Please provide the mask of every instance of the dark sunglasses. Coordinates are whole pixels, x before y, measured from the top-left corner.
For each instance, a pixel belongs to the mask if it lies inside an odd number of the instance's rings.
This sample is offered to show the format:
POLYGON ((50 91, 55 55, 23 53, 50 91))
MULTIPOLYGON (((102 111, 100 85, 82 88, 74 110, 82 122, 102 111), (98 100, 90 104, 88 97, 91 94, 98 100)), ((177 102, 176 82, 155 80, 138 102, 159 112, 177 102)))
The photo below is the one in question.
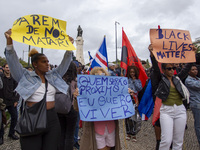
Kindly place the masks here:
POLYGON ((164 69, 170 70, 169 71, 173 69, 174 70, 177 68, 175 67, 168 67, 164 69))

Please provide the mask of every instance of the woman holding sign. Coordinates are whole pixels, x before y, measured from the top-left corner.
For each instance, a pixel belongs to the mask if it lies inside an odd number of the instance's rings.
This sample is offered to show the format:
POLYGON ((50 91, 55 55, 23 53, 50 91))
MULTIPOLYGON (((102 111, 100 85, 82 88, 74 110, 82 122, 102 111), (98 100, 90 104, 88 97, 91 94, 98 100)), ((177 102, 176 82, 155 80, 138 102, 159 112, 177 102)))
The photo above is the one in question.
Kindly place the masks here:
MULTIPOLYGON (((41 101, 46 93, 46 108, 47 126, 45 130, 41 133, 36 135, 28 136, 20 136, 20 141, 22 150, 57 150, 57 146, 60 135, 60 126, 58 118, 56 113, 54 109, 55 101, 55 97, 56 89, 66 94, 67 85, 62 78, 69 66, 72 59, 72 52, 68 51, 67 50, 65 54, 60 66, 50 71, 48 68, 49 64, 47 57, 43 54, 39 53, 36 51, 30 51, 29 55, 31 56, 31 60, 34 71, 31 72, 24 68, 22 66, 19 62, 18 58, 15 51, 13 47, 13 42, 11 36, 11 30, 8 30, 5 35, 7 42, 7 46, 5 52, 6 59, 8 63, 13 77, 18 83, 16 90, 24 100, 26 103, 26 107, 31 107, 35 105, 41 101)), ((71 39, 72 43, 73 41, 72 37, 71 39)))
MULTIPOLYGON (((81 138, 80 149, 81 150, 112 150, 119 150, 122 148, 120 147, 119 132, 118 122, 117 120, 115 120, 110 121, 104 121, 86 122, 84 120, 83 125, 83 134, 81 138)), ((90 75, 104 75, 108 76, 108 72, 104 69, 99 67, 94 67, 90 73, 90 75)))
POLYGON ((154 94, 156 96, 162 100, 162 105, 160 109, 160 114, 161 136, 161 140, 159 149, 162 150, 169 150, 171 143, 173 143, 172 148, 174 150, 182 150, 182 148, 183 140, 187 117, 186 116, 186 110, 183 104, 182 98, 183 99, 187 99, 188 95, 189 94, 185 88, 185 87, 180 79, 184 79, 191 67, 191 64, 186 64, 186 65, 177 76, 174 76, 174 70, 177 68, 171 63, 162 63, 161 67, 163 72, 163 74, 161 74, 158 64, 152 52, 153 48, 150 44, 149 49, 149 50, 151 54, 152 68, 153 68, 152 75, 153 73, 153 78, 151 78, 152 85, 154 89, 157 89, 154 94))

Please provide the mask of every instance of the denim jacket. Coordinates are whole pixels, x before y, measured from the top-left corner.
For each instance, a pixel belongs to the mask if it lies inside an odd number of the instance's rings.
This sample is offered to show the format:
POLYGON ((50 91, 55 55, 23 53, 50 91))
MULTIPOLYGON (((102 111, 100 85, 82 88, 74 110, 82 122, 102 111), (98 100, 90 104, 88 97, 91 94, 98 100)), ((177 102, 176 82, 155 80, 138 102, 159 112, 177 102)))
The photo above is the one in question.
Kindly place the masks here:
POLYGON ((134 80, 130 78, 128 80, 128 88, 129 88, 135 92, 136 93, 142 90, 142 84, 140 80, 141 79, 136 79, 134 80))
MULTIPOLYGON (((18 85, 15 90, 24 100, 26 100, 41 86, 42 82, 39 76, 33 71, 31 72, 24 68, 22 66, 19 62, 17 55, 13 47, 14 46, 8 45, 6 48, 5 52, 6 59, 10 69, 11 73, 13 77, 18 83, 18 85)), ((49 83, 61 92, 66 94, 67 92, 68 86, 64 80, 62 78, 63 74, 64 75, 68 68, 72 59, 72 52, 70 51, 66 51, 64 55, 64 57, 61 63, 58 67, 53 69, 54 70, 48 71, 45 75, 45 77, 49 83)))
POLYGON ((200 78, 196 77, 197 78, 194 78, 190 76, 188 76, 185 81, 185 85, 188 89, 190 93, 190 107, 192 107, 199 108, 200 110, 200 78))

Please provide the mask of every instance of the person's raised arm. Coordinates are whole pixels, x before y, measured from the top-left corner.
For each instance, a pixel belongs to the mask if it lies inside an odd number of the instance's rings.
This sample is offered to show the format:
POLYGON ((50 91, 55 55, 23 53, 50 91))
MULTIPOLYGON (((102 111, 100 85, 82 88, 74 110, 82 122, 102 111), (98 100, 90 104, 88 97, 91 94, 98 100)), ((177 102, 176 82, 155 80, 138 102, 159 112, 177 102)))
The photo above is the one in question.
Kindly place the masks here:
POLYGON ((158 65, 158 63, 155 58, 152 52, 153 50, 153 48, 151 44, 150 44, 148 48, 150 52, 150 56, 152 64, 152 71, 150 76, 152 87, 152 93, 154 94, 158 87, 159 83, 161 79, 161 74, 160 69, 158 65))
MULTIPOLYGON (((67 71, 71 61, 72 61, 72 51, 66 51, 60 65, 55 69, 62 77, 66 72, 67 71)), ((69 36, 69 38, 73 45, 74 39, 73 38, 69 36)))
POLYGON ((5 32, 5 36, 7 41, 7 45, 12 45, 13 43, 11 36, 11 29, 9 29, 9 30, 5 32))
POLYGON ((148 48, 150 53, 150 56, 152 64, 153 71, 157 73, 157 74, 161 74, 160 71, 160 67, 159 69, 158 63, 155 58, 152 51, 153 51, 153 48, 151 44, 150 44, 148 48))
POLYGON ((25 69, 24 70, 22 66, 19 62, 19 60, 15 51, 13 47, 13 41, 11 37, 11 29, 10 29, 4 33, 5 37, 7 41, 7 44, 5 52, 4 51, 6 58, 6 60, 10 69, 12 76, 18 83, 21 78, 23 74, 23 72, 25 69))

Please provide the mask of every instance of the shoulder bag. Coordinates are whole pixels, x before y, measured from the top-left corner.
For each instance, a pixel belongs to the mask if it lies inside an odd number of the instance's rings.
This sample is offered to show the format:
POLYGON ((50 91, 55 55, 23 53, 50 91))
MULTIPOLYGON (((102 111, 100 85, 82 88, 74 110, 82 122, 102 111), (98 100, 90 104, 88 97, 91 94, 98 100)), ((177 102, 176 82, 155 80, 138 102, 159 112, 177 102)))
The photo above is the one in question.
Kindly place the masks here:
POLYGON ((25 104, 24 103, 24 107, 22 115, 19 120, 15 128, 15 130, 21 137, 26 136, 30 136, 37 135, 41 133, 46 129, 47 125, 46 105, 46 98, 48 83, 45 79, 45 93, 43 99, 39 102, 34 104, 30 107, 25 104))

